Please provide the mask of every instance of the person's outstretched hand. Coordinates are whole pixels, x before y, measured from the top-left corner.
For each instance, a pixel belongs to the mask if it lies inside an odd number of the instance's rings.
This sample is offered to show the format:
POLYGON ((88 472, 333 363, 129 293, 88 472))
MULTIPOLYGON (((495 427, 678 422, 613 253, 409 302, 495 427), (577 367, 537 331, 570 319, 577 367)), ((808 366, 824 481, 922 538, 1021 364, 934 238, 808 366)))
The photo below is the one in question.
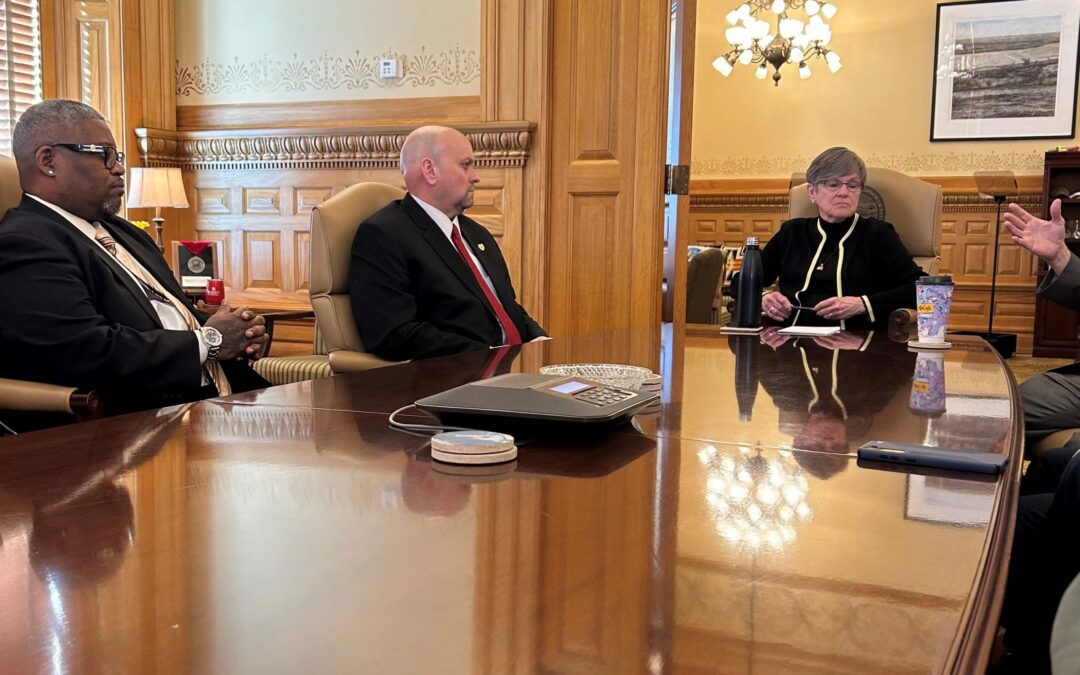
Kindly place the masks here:
POLYGON ((1008 210, 1003 216, 1004 225, 1014 243, 1031 252, 1051 265, 1056 273, 1061 273, 1071 257, 1065 242, 1065 222, 1062 216, 1060 199, 1055 199, 1050 206, 1050 220, 1045 220, 1035 217, 1017 204, 1010 203, 1008 210))

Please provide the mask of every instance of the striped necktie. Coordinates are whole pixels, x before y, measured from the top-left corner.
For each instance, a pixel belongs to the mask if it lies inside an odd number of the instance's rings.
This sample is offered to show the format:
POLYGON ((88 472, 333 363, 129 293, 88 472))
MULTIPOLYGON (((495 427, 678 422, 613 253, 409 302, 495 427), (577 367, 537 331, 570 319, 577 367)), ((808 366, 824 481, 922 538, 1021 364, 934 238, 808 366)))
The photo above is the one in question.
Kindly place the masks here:
MULTIPOLYGON (((93 226, 96 240, 124 267, 129 271, 142 288, 148 299, 170 306, 178 312, 191 330, 196 330, 202 326, 198 320, 183 303, 175 302, 157 279, 138 264, 125 249, 119 247, 114 239, 99 222, 94 222, 93 226)), ((221 396, 226 396, 232 393, 231 387, 220 363, 208 360, 205 364, 208 374, 221 396)))

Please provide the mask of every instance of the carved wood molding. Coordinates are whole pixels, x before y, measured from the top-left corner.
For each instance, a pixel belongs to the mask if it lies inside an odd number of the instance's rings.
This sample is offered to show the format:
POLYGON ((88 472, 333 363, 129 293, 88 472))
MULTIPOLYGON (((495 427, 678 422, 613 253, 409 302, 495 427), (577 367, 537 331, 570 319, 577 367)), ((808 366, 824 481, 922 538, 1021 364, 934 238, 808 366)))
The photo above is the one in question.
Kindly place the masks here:
MULTIPOLYGON (((699 194, 690 196, 690 213, 738 212, 743 213, 785 213, 788 209, 788 196, 786 192, 782 194, 699 194)), ((943 195, 943 212, 995 212, 995 205, 993 201, 969 192, 955 192, 945 191, 943 195)), ((1041 195, 1036 192, 1021 192, 1015 201, 1027 210, 1037 213, 1041 207, 1041 195)))
MULTIPOLYGON (((146 166, 176 166, 193 170, 216 169, 244 170, 261 169, 396 168, 401 145, 415 124, 364 128, 244 129, 181 131, 141 128, 135 129, 142 163, 146 166)), ((452 125, 469 138, 474 150, 477 167, 524 167, 536 128, 530 121, 465 123, 452 125)))
MULTIPOLYGON (((995 202, 977 194, 950 194, 946 192, 943 196, 943 212, 985 212, 994 213, 996 209, 995 202)), ((1011 199, 1030 212, 1037 213, 1041 210, 1041 194, 1037 192, 1033 193, 1025 193, 1021 192, 1015 199, 1011 199)))
POLYGON ((690 212, 728 212, 732 211, 745 212, 788 212, 788 196, 786 192, 781 195, 756 194, 690 195, 690 212))

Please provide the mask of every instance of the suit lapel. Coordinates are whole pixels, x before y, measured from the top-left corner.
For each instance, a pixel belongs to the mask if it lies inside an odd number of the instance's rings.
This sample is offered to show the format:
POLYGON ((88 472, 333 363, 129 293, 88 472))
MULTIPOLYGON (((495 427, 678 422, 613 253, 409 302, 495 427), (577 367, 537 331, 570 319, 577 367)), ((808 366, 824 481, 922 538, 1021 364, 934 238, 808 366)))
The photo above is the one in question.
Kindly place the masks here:
POLYGON ((458 218, 459 227, 463 237, 470 246, 486 272, 493 285, 496 295, 505 308, 507 304, 507 298, 513 295, 511 290, 503 287, 501 275, 494 272, 500 267, 495 259, 494 249, 490 250, 478 248, 477 243, 483 244, 485 230, 480 224, 463 215, 458 218))
MULTIPOLYGON (((109 268, 118 284, 126 288, 134 300, 155 323, 160 326, 160 318, 155 311, 143 291, 122 266, 113 256, 101 247, 91 242, 67 220, 57 212, 25 194, 19 208, 29 210, 60 224, 69 232, 77 246, 85 246, 104 264, 109 268)), ((115 228, 105 228, 116 238, 115 228)), ((126 238, 123 243, 127 248, 126 238)))
POLYGON ((413 222, 422 230, 423 236, 433 250, 454 273, 466 288, 480 300, 483 306, 488 307, 488 311, 494 314, 483 292, 479 287, 477 280, 467 266, 454 246, 422 208, 409 194, 402 201, 403 206, 413 222))

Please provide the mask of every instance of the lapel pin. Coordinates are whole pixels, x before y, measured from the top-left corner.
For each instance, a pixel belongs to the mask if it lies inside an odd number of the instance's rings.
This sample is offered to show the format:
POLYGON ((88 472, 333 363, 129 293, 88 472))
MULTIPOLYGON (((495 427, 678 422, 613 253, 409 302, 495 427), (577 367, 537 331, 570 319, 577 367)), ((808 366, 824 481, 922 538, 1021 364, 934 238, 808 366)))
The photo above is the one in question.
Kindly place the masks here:
POLYGON ((477 246, 480 251, 484 251, 486 250, 484 245, 483 243, 479 243, 477 246))

